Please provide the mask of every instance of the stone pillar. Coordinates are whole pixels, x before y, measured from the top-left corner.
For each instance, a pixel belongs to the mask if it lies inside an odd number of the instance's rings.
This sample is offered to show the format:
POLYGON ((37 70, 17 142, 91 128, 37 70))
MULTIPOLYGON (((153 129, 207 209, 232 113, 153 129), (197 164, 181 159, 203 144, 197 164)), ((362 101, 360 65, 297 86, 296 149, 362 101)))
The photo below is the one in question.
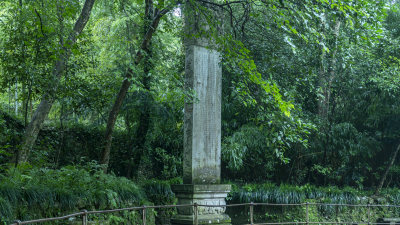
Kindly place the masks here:
POLYGON ((186 99, 185 105, 184 122, 184 144, 183 167, 183 179, 186 184, 220 184, 221 162, 221 76, 220 55, 217 51, 201 46, 195 45, 189 45, 186 49, 185 85, 187 90, 191 90, 194 96, 190 99, 186 99))
MULTIPOLYGON (((200 35, 208 32, 209 28, 199 14, 192 10, 190 3, 187 1, 184 14, 185 20, 185 33, 188 34, 184 41, 186 53, 185 68, 185 89, 194 94, 185 98, 184 131, 183 185, 176 185, 172 187, 178 199, 178 204, 191 204, 196 203, 202 205, 225 205, 225 199, 230 190, 230 185, 224 185, 220 184, 221 172, 221 95, 222 71, 220 63, 221 59, 220 53, 216 50, 214 41, 200 35)), ((230 218, 225 213, 225 207, 202 207, 198 206, 198 224, 230 224, 230 218)), ((194 224, 194 217, 193 208, 178 208, 178 215, 172 218, 172 224, 194 224)), ((216 18, 220 15, 215 13, 216 18)))

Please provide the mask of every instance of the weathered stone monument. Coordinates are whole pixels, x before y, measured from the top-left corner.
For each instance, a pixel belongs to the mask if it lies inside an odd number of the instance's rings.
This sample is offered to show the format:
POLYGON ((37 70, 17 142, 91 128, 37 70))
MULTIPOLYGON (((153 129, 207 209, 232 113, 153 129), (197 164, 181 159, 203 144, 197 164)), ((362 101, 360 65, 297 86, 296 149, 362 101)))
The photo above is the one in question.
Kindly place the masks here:
MULTIPOLYGON (((184 131, 183 185, 173 185, 173 189, 178 199, 178 204, 193 204, 218 206, 226 204, 225 199, 231 187, 227 185, 220 184, 221 170, 221 89, 222 71, 220 63, 221 59, 219 52, 216 50, 215 41, 198 34, 207 32, 209 28, 206 24, 204 19, 194 11, 190 3, 187 2, 184 15, 185 19, 185 30, 188 35, 184 41, 186 53, 185 70, 185 89, 194 92, 193 96, 185 98, 184 131)), ((225 213, 225 207, 204 207, 198 206, 198 224, 230 224, 230 218, 225 213)), ((192 206, 183 208, 178 208, 178 215, 171 219, 172 224, 195 224, 195 218, 192 206)))

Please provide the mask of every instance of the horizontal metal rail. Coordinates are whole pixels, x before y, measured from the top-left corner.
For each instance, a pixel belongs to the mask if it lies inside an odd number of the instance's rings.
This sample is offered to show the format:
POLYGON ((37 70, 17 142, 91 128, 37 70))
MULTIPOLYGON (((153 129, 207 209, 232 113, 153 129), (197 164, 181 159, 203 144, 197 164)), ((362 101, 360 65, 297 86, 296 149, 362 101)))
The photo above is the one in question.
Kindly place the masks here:
MULTIPOLYGON (((369 209, 372 207, 379 207, 400 208, 400 205, 393 205, 385 204, 387 205, 371 204, 345 204, 323 203, 290 203, 286 204, 274 203, 252 203, 231 204, 221 205, 206 205, 194 203, 195 204, 171 205, 147 206, 144 205, 142 206, 123 208, 118 209, 100 210, 96 210, 90 211, 84 210, 80 212, 58 217, 47 218, 25 221, 15 220, 11 225, 18 225, 38 223, 69 219, 70 218, 82 216, 82 224, 85 225, 87 224, 87 216, 94 214, 105 214, 126 211, 137 211, 141 210, 143 215, 143 224, 146 224, 146 210, 149 209, 177 208, 192 207, 194 208, 194 215, 197 220, 198 207, 229 207, 250 206, 250 217, 251 225, 275 225, 282 224, 284 225, 297 224, 362 224, 372 225, 379 224, 389 224, 387 223, 378 223, 369 221, 370 219, 370 215, 368 215, 368 222, 337 222, 333 221, 329 222, 314 222, 308 221, 308 206, 320 206, 363 207, 368 207, 369 209), (281 222, 259 223, 253 223, 253 206, 306 206, 306 222, 281 222)), ((370 210, 368 210, 368 214, 370 214, 370 210)))
MULTIPOLYGON (((358 224, 366 225, 370 224, 371 225, 387 225, 390 223, 379 223, 369 222, 371 223, 365 222, 336 222, 333 221, 329 222, 284 222, 258 223, 253 223, 253 225, 283 225, 300 224, 343 224, 360 225, 358 224)), ((245 224, 248 225, 252 225, 250 224, 245 224)))

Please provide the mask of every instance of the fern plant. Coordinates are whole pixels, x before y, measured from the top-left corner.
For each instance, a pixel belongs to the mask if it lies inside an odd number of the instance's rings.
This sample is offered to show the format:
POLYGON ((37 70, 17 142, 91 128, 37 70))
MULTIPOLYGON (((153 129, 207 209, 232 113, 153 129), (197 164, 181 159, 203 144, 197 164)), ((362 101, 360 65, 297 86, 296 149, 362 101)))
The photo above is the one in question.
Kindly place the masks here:
POLYGON ((85 209, 89 210, 117 208, 126 207, 143 204, 145 200, 144 194, 138 186, 128 179, 105 174, 98 170, 91 168, 94 166, 89 164, 87 167, 71 166, 66 167, 56 170, 40 168, 24 169, 9 169, 7 175, 0 176, 0 216, 6 222, 10 222, 16 219, 25 220, 63 215, 85 209))

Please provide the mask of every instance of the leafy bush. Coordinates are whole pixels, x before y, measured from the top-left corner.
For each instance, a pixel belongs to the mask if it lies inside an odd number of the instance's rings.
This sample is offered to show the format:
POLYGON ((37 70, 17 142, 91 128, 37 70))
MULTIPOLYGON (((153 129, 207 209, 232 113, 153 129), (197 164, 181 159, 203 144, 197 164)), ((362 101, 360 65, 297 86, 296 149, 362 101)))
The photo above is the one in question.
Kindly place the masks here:
POLYGON ((90 210, 98 209, 119 208, 142 204, 145 199, 144 195, 138 186, 125 178, 118 177, 102 173, 98 165, 94 163, 90 163, 84 167, 76 166, 69 166, 56 170, 41 168, 23 168, 9 169, 6 175, 0 175, 0 216, 7 222, 17 219, 23 220, 64 215, 68 213, 75 212, 85 209, 90 210))
POLYGON ((278 186, 272 183, 266 183, 262 184, 248 184, 244 185, 239 189, 230 193, 231 201, 233 203, 243 203, 254 202, 267 203, 290 204, 297 204, 306 202, 306 200, 312 199, 323 202, 328 203, 355 204, 358 200, 358 194, 360 194, 357 190, 350 188, 341 189, 336 187, 316 187, 311 185, 297 186, 285 185, 285 184, 278 186))
MULTIPOLYGON (((356 189, 348 187, 341 188, 337 187, 318 187, 308 184, 303 186, 283 185, 278 186, 272 183, 264 183, 262 184, 246 184, 232 190, 228 199, 228 203, 247 203, 251 202, 262 203, 293 204, 308 203, 360 204, 366 205, 374 200, 368 197, 374 193, 371 191, 360 191, 356 189)), ((368 221, 368 207, 352 207, 328 205, 316 205, 310 204, 308 207, 309 219, 314 222, 341 221, 368 221)), ((255 217, 263 221, 275 222, 304 221, 307 209, 305 205, 299 206, 259 206, 255 207, 255 217)), ((400 212, 399 208, 377 207, 371 207, 370 212, 370 221, 376 221, 380 218, 393 216, 394 217, 398 216, 400 212)), ((393 204, 398 205, 400 200, 400 190, 395 188, 393 189, 385 189, 382 193, 385 198, 379 200, 378 204, 393 204)), ((232 210, 231 215, 247 218, 248 209, 232 210)))
POLYGON ((383 196, 392 204, 396 205, 400 205, 400 189, 396 188, 392 188, 394 189, 383 189, 382 192, 383 196))
MULTIPOLYGON (((89 160, 98 160, 102 151, 104 138, 104 127, 94 125, 89 125, 70 123, 65 123, 63 127, 51 123, 44 127, 40 132, 33 150, 31 151, 30 160, 33 166, 57 168, 74 164, 83 164, 89 160)), ((179 176, 182 172, 182 166, 181 157, 183 145, 181 127, 166 117, 154 124, 149 138, 149 142, 142 161, 150 171, 160 171, 162 172, 153 176, 160 179, 168 179, 179 176)), ((139 153, 135 147, 136 143, 132 138, 133 134, 118 130, 113 131, 113 138, 109 169, 119 176, 132 177, 132 159, 139 153)), ((11 157, 18 149, 24 129, 24 126, 20 119, 14 117, 6 113, 0 107, 0 172, 2 169, 1 165, 4 165, 11 161, 11 157)))
MULTIPOLYGON (((164 181, 152 179, 144 182, 143 186, 143 190, 144 190, 149 201, 153 202, 156 205, 171 205, 177 202, 174 194, 171 189, 171 184, 182 184, 182 178, 176 178, 170 180, 164 181)), ((163 224, 168 223, 168 221, 175 212, 176 214, 176 208, 166 208, 164 209, 156 209, 158 215, 156 218, 157 224, 163 224)))
POLYGON ((170 184, 177 184, 182 183, 180 179, 174 179, 165 181, 152 179, 144 182, 143 187, 143 189, 145 192, 148 200, 152 202, 156 205, 162 205, 173 204, 175 201, 175 194, 172 192, 170 184))
MULTIPOLYGON (((4 163, 9 161, 11 156, 16 150, 20 141, 20 135, 23 130, 23 126, 21 122, 15 118, 5 113, 0 110, 0 164, 4 163)), ((3 169, 5 168, 0 168, 3 169)))

